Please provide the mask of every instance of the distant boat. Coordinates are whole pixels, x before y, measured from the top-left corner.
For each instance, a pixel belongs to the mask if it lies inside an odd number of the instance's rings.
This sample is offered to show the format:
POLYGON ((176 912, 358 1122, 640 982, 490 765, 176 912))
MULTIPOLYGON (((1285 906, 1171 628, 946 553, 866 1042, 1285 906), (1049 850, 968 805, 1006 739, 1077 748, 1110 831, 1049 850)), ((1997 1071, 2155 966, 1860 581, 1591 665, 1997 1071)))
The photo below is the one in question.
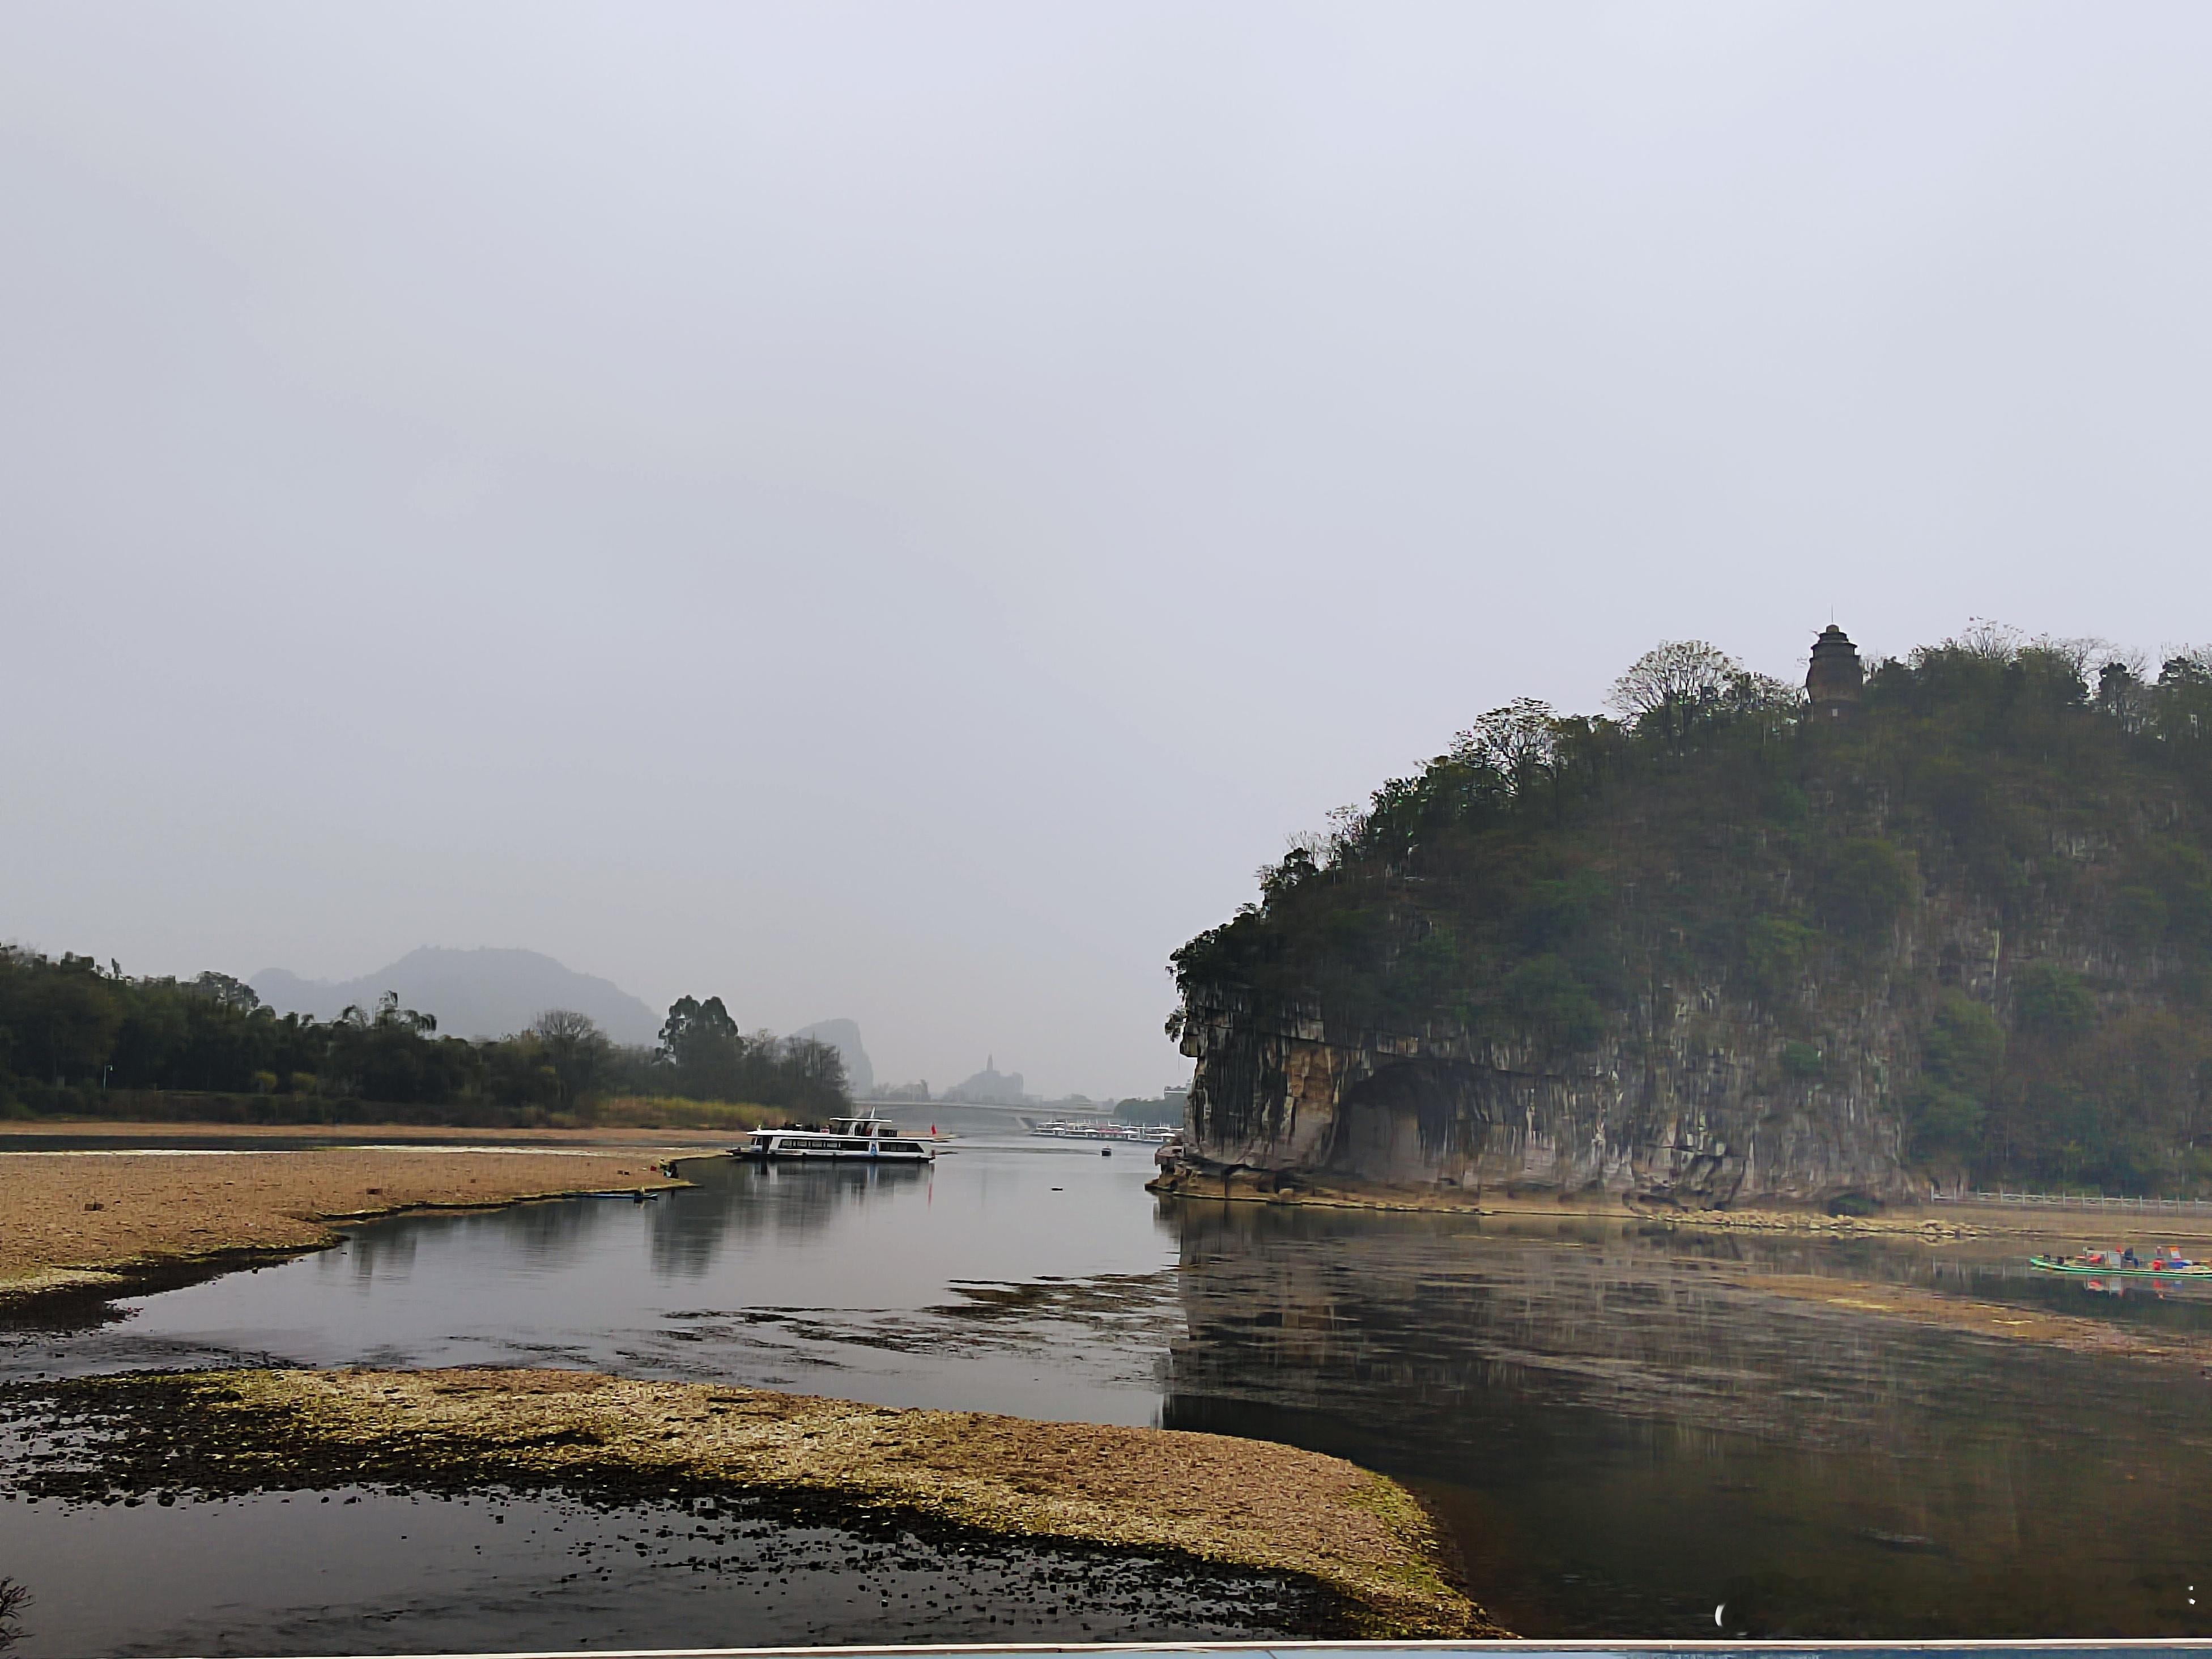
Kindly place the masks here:
POLYGON ((2168 1279, 2212 1279, 2212 1264, 2182 1261, 2163 1262, 2139 1261, 2134 1266, 2125 1265, 2115 1252, 2098 1252, 2094 1254, 2108 1261, 2033 1255, 2029 1259, 2030 1267, 2041 1272, 2092 1277, 2139 1277, 2168 1279))
POLYGON ((1070 1121, 1049 1121, 1031 1127, 1032 1136, 1132 1143, 1158 1143, 1173 1139, 1181 1132, 1170 1126, 1137 1126, 1122 1123, 1077 1120, 1070 1121))
POLYGON ((866 1115, 833 1120, 829 1130, 805 1127, 781 1127, 753 1131, 744 1144, 728 1149, 732 1157, 757 1161, 856 1161, 872 1164, 927 1164, 937 1155, 933 1140, 903 1135, 896 1126, 879 1117, 866 1115))

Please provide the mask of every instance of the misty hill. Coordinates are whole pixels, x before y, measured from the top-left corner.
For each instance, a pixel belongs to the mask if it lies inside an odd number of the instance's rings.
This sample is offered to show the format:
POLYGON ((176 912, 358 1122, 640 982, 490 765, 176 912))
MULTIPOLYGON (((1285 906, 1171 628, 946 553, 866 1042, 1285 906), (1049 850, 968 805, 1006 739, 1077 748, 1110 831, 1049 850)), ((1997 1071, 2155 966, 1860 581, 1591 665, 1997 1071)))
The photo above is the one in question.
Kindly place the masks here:
POLYGON ((872 1064, 863 1046, 858 1024, 848 1018, 835 1018, 818 1022, 789 1035, 794 1039, 810 1039, 837 1048, 843 1060, 848 1091, 855 1100, 872 1096, 875 1082, 872 1064))
POLYGON ((1024 1097, 1024 1080, 1021 1073, 1003 1074, 995 1071, 994 1058, 987 1061, 986 1069, 944 1091, 939 1098, 947 1102, 983 1104, 1021 1104, 1024 1097))
POLYGON ((279 968, 264 970, 248 981, 254 991, 279 1013, 297 1012, 331 1020, 350 1004, 372 1010, 385 991, 397 992, 402 1006, 435 1016, 441 1034, 474 1038, 498 1037, 521 1030, 548 1008, 567 1008, 586 1014, 617 1043, 645 1046, 655 1042, 662 1018, 642 1001, 605 979, 576 972, 548 956, 523 949, 459 949, 425 946, 371 974, 343 982, 309 980, 279 968))
POLYGON ((1314 1177, 1620 1192, 1692 1204, 1904 1197, 1935 1183, 2177 1194, 2212 1190, 2212 651, 2175 654, 2156 672, 2092 641, 2020 641, 1991 630, 1864 666, 1839 629, 1816 646, 1804 690, 1747 673, 1707 646, 1662 647, 1615 686, 1616 718, 1565 716, 1530 700, 1492 712, 1443 754, 1264 872, 1258 902, 1176 953, 1183 1003, 1174 1026, 1199 1068, 1188 1103, 1194 1180, 1256 1169, 1279 1185, 1314 1177))

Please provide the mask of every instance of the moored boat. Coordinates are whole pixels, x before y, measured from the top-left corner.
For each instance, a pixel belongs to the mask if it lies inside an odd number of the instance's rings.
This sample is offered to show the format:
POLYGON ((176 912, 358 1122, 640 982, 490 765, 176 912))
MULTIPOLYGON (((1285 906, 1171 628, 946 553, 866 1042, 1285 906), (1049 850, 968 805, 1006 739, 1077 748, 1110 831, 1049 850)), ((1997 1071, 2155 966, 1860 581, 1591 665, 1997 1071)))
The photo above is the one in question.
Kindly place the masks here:
POLYGON ((934 1139, 904 1133, 894 1125, 873 1115, 833 1120, 828 1130, 799 1126, 753 1130, 744 1144, 728 1149, 732 1157, 759 1161, 857 1161, 869 1163, 924 1164, 934 1161, 934 1139))
POLYGON ((2184 1259, 2138 1261, 2130 1265, 2117 1253, 2100 1250, 2073 1258, 2037 1255, 2028 1258, 2031 1268, 2042 1272, 2090 1277, 2131 1277, 2192 1279, 2212 1279, 2212 1263, 2193 1261, 2184 1259))
POLYGON ((1036 1137, 1136 1143, 1158 1142, 1180 1133, 1173 1126, 1141 1126, 1112 1121, 1054 1120, 1031 1126, 1030 1134, 1036 1137))

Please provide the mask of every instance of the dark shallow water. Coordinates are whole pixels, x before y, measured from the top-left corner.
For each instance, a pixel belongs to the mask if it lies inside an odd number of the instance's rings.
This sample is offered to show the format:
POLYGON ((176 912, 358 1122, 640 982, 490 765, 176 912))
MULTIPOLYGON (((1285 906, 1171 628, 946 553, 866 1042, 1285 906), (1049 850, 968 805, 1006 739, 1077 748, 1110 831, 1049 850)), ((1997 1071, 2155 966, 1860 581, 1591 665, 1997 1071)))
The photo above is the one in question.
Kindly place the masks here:
MULTIPOLYGON (((1155 1203, 1143 1151, 1025 1140, 967 1143, 932 1172, 763 1170, 722 1161, 686 1166, 702 1186, 649 1206, 587 1200, 368 1224, 334 1251, 128 1302, 101 1327, 0 1334, 0 1380, 205 1364, 559 1364, 802 1389, 865 1400, 1256 1434, 1343 1455, 1415 1483, 1452 1528, 1475 1593, 1506 1625, 1535 1636, 2212 1635, 2192 1601, 2212 1539, 2212 1383, 2193 1369, 2090 1358, 1762 1296, 1736 1281, 1761 1269, 1881 1280, 2182 1331, 2212 1333, 2212 1300, 2100 1293, 2026 1273, 2020 1248, 1677 1236, 1630 1225, 1155 1203)), ((1040 1620, 1055 1565, 1007 1560, 973 1580, 974 1624, 921 1621, 909 1601, 838 1588, 886 1565, 785 1578, 741 1538, 702 1566, 633 1512, 592 1513, 605 1577, 562 1581, 541 1516, 530 1549, 465 1504, 439 1508, 459 1542, 425 1550, 377 1517, 434 1505, 390 1495, 326 1505, 265 1497, 170 1508, 0 1504, 0 1563, 40 1596, 33 1655, 195 1644, 205 1650, 324 1651, 389 1601, 413 1639, 340 1645, 522 1647, 1049 1635, 1174 1634, 1132 1578, 1081 1619, 1040 1620), (173 1571, 157 1599, 113 1582, 113 1562, 225 1560, 256 1527, 283 1542, 259 1576, 173 1571), (328 1624, 301 1586, 343 1563, 328 1624)), ((1264 1589, 1248 1605, 1186 1597, 1187 1633, 1270 1629, 1264 1589)), ((881 1544, 828 1537, 811 1559, 860 1562, 881 1544)))

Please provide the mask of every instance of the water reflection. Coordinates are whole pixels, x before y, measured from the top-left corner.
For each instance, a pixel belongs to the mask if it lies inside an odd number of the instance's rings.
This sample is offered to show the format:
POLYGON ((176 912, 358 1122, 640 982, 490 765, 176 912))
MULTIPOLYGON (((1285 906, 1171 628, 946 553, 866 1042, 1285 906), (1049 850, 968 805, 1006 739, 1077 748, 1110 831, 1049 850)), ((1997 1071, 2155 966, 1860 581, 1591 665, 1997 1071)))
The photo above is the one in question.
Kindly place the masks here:
POLYGON ((698 1186, 651 1205, 586 1200, 371 1224, 324 1255, 137 1301, 116 1327, 0 1334, 0 1377, 185 1363, 555 1364, 802 1389, 871 1401, 1255 1434, 1343 1455, 1419 1484, 1459 1541, 1475 1589, 1510 1626, 1543 1635, 2204 1634, 2186 1587, 2212 1580, 2197 1552, 2212 1535, 2212 1383, 2190 1368, 2085 1358, 1761 1292, 1762 1275, 1822 1275, 2197 1335, 2212 1334, 2212 1299, 2104 1293, 2026 1271, 2021 1245, 1675 1234, 1620 1222, 1371 1214, 1249 1205, 1158 1204, 1141 1189, 1148 1163, 1061 1142, 969 1142, 932 1170, 765 1169, 721 1159, 685 1166, 698 1186))
POLYGON ((1478 1588, 1509 1626, 1552 1635, 1712 1635, 1717 1608, 1727 1633, 1852 1635, 2203 1633, 2185 1588, 2205 1575, 2208 1385, 2192 1371, 2165 1371, 1863 1318, 1847 1310, 1760 1296, 1746 1268, 1801 1268, 1808 1247, 1742 1237, 1696 1241, 1613 1227, 1509 1228, 1221 1205, 1185 1215, 1181 1277, 1187 1328, 1172 1346, 1165 1423, 1284 1439, 1343 1455, 1421 1484, 1454 1528, 1478 1588))
POLYGON ((927 1206, 933 1198, 933 1170, 921 1166, 780 1166, 731 1161, 712 1164, 702 1193, 681 1194, 682 1201, 656 1203, 647 1220, 653 1270, 665 1275, 697 1278, 705 1276, 726 1244, 742 1249, 766 1237, 775 1249, 807 1246, 854 1220, 859 1206, 920 1196, 927 1206))
POLYGON ((1114 1288, 1090 1297, 1074 1286, 1168 1275, 1174 1236, 1143 1190, 1148 1162, 1055 1142, 976 1140, 928 1168, 775 1167, 708 1158, 682 1166, 695 1186, 650 1203, 582 1198, 483 1212, 398 1218, 353 1228, 342 1247, 284 1266, 125 1303, 126 1321, 56 1342, 0 1334, 0 1377, 185 1364, 562 1364, 682 1378, 706 1377, 880 1401, 1146 1424, 1158 1414, 1157 1358, 1164 1350, 1167 1298, 1114 1288), (1054 1304, 988 1303, 959 1290, 1008 1282, 1061 1284, 1054 1304))

